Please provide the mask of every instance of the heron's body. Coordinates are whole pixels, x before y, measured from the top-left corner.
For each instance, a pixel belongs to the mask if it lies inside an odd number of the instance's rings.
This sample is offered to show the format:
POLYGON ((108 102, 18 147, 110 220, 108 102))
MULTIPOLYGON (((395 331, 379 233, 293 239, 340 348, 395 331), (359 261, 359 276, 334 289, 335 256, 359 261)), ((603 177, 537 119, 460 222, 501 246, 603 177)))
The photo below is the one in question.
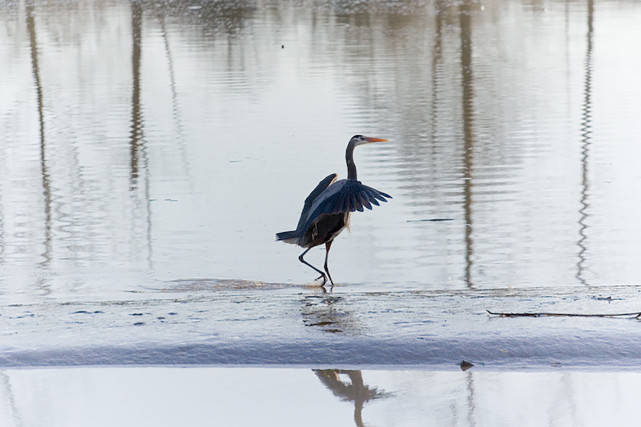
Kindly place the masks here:
POLYGON ((303 237, 301 246, 307 248, 314 247, 335 239, 343 230, 346 226, 349 218, 349 213, 343 214, 333 214, 323 215, 308 228, 302 237, 303 237))
POLYGON ((349 223, 350 213, 357 210, 362 212, 364 208, 372 209, 372 205, 379 205, 379 201, 386 202, 386 198, 392 198, 387 194, 365 185, 357 180, 356 168, 353 159, 353 150, 356 145, 386 140, 375 138, 371 138, 355 135, 349 142, 346 152, 346 159, 348 170, 348 178, 336 181, 337 174, 332 174, 323 179, 306 198, 296 229, 275 234, 278 240, 297 245, 307 249, 299 256, 299 260, 317 271, 323 279, 323 286, 326 280, 325 274, 305 261, 303 257, 311 248, 322 244, 326 244, 325 271, 333 287, 333 283, 327 267, 327 258, 329 250, 333 241, 349 223))

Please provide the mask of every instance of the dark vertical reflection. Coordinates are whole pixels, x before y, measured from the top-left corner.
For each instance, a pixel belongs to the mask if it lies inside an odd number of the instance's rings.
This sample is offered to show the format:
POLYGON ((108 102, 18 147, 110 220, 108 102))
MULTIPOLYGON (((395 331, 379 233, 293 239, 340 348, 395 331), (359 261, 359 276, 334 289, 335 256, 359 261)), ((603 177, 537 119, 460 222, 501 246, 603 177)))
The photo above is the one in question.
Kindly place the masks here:
POLYGON ((571 115, 571 88, 572 90, 571 81, 570 49, 570 0, 565 0, 564 15, 565 57, 566 73, 566 81, 565 85, 566 101, 567 116, 570 117, 571 115))
POLYGON ((131 1, 131 8, 132 55, 132 96, 130 146, 131 159, 130 172, 130 189, 133 190, 139 186, 139 165, 141 158, 145 172, 144 181, 144 194, 146 213, 146 229, 147 261, 150 268, 152 267, 151 222, 150 190, 147 149, 144 143, 143 126, 143 120, 141 102, 141 78, 142 34, 142 20, 143 10, 141 4, 137 1, 131 1))
POLYGON ((0 381, 2 384, 6 394, 8 401, 9 406, 11 413, 11 418, 13 421, 13 426, 20 427, 24 425, 22 418, 18 409, 16 403, 15 395, 11 384, 10 379, 6 372, 0 370, 0 381))
POLYGON ((473 264, 473 244, 472 233, 473 229, 472 206, 473 150, 474 146, 473 123, 473 103, 474 93, 473 89, 471 15, 470 0, 466 0, 461 4, 459 12, 461 55, 462 93, 462 112, 464 147, 463 159, 464 163, 464 180, 463 184, 465 229, 465 282, 469 288, 473 287, 471 272, 473 264))
POLYGON ((465 373, 466 377, 467 398, 468 420, 468 426, 476 426, 475 416, 474 418, 475 407, 474 394, 475 396, 473 373, 469 371, 465 373))
MULTIPOLYGON (((560 381, 563 388, 563 396, 567 396, 567 399, 559 399, 559 407, 563 406, 570 411, 564 410, 570 413, 568 418, 572 421, 571 425, 580 425, 579 410, 577 407, 577 391, 573 381, 574 375, 568 372, 566 372, 561 375, 560 381)), ((562 410, 560 407, 559 412, 562 410)))
POLYGON ((167 59, 171 93, 172 99, 172 109, 173 117, 176 123, 177 131, 177 136, 181 139, 183 139, 183 129, 177 102, 177 93, 175 80, 174 65, 172 54, 171 52, 169 40, 166 28, 165 19, 164 15, 159 16, 161 31, 164 44, 166 59, 167 59))
POLYGON ((592 0, 587 0, 587 41, 585 65, 584 94, 581 110, 581 187, 579 217, 579 238, 577 245, 579 249, 578 253, 577 270, 576 277, 581 284, 586 285, 590 285, 584 276, 585 271, 587 244, 587 237, 589 210, 589 155, 592 138, 592 69, 593 31, 594 4, 592 0))
POLYGON ((150 270, 153 269, 153 256, 152 233, 152 221, 151 202, 149 176, 149 165, 147 147, 143 144, 141 151, 145 173, 144 199, 145 203, 146 236, 147 250, 147 264, 150 270))
POLYGON ((4 250, 5 244, 4 239, 5 241, 4 234, 4 222, 3 217, 4 215, 2 209, 2 198, 1 187, 0 190, 0 265, 2 265, 4 261, 4 250))
POLYGON ((433 47, 432 52, 431 75, 431 101, 430 106, 431 132, 430 134, 433 150, 436 145, 435 142, 437 138, 438 110, 439 98, 438 99, 439 91, 438 66, 440 65, 442 57, 443 20, 446 6, 443 0, 438 0, 435 5, 436 6, 435 23, 435 30, 433 47))
POLYGON ((132 53, 132 111, 130 138, 130 184, 132 189, 136 187, 139 174, 139 147, 142 137, 142 122, 140 100, 141 91, 140 88, 140 77, 142 17, 142 6, 136 1, 131 1, 131 8, 132 53))
POLYGON ((40 170, 42 182, 44 202, 45 226, 43 264, 48 264, 51 259, 51 193, 50 178, 47 166, 46 148, 45 139, 45 129, 43 105, 43 95, 38 58, 38 52, 33 5, 26 5, 26 22, 30 43, 30 51, 32 66, 32 73, 36 90, 39 127, 40 170))
POLYGON ((356 426, 360 427, 364 426, 362 415, 364 403, 371 400, 388 397, 389 393, 381 391, 374 387, 370 387, 364 384, 361 371, 357 370, 338 370, 334 369, 328 370, 323 370, 317 369, 313 371, 319 379, 334 395, 342 400, 354 402, 354 421, 356 426), (344 374, 349 377, 351 384, 341 380, 339 374, 344 374))
POLYGON ((0 265, 2 265, 4 261, 4 256, 5 240, 4 221, 3 202, 2 185, 0 185, 0 265))
POLYGON ((166 27, 165 19, 165 15, 160 15, 159 20, 160 20, 161 32, 163 38, 168 67, 169 76, 172 101, 172 115, 175 125, 176 133, 176 137, 179 147, 184 171, 191 185, 191 179, 190 170, 186 155, 184 131, 183 123, 177 93, 174 67, 174 63, 166 27))

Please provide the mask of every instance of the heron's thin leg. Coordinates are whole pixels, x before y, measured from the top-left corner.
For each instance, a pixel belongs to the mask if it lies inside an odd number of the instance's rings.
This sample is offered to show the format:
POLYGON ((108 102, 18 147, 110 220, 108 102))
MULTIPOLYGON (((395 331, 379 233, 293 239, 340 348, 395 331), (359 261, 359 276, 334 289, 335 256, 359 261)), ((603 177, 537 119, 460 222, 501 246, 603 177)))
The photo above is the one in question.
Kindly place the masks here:
POLYGON ((311 247, 307 249, 298 257, 299 261, 310 267, 320 274, 319 278, 322 277, 324 282, 320 285, 323 286, 326 282, 326 278, 325 273, 324 273, 320 270, 316 268, 312 265, 305 261, 303 257, 311 248, 311 247))
POLYGON ((329 251, 331 247, 333 240, 331 240, 325 243, 326 249, 326 254, 325 258, 324 269, 328 276, 332 287, 333 289, 334 284, 328 269, 328 265, 327 264, 329 251))

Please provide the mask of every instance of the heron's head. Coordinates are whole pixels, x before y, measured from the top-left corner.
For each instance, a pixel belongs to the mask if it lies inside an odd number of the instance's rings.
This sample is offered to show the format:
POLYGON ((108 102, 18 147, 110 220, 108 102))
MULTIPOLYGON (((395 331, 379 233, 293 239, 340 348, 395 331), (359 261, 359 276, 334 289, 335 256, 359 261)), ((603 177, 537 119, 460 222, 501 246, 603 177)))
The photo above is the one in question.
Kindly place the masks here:
POLYGON ((354 146, 371 143, 378 142, 384 142, 388 139, 369 137, 361 135, 356 135, 351 138, 350 142, 353 142, 354 146))

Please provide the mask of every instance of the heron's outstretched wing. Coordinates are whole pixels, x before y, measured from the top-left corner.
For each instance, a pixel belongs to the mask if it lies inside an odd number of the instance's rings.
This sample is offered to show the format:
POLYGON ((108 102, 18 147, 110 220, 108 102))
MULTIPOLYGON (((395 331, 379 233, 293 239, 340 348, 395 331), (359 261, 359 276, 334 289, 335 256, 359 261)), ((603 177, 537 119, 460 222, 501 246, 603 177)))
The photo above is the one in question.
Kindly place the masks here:
POLYGON ((379 205, 379 201, 386 202, 391 196, 383 192, 367 186, 356 180, 340 180, 327 188, 314 200, 310 207, 302 227, 298 230, 306 230, 314 221, 322 215, 329 214, 346 213, 356 211, 363 211, 365 208, 372 209, 372 205, 379 205))
POLYGON ((319 182, 319 184, 312 191, 305 200, 304 204, 299 220, 296 230, 300 231, 302 226, 304 224, 309 212, 309 210, 315 200, 326 188, 330 186, 337 176, 338 174, 334 173, 329 175, 319 182))

